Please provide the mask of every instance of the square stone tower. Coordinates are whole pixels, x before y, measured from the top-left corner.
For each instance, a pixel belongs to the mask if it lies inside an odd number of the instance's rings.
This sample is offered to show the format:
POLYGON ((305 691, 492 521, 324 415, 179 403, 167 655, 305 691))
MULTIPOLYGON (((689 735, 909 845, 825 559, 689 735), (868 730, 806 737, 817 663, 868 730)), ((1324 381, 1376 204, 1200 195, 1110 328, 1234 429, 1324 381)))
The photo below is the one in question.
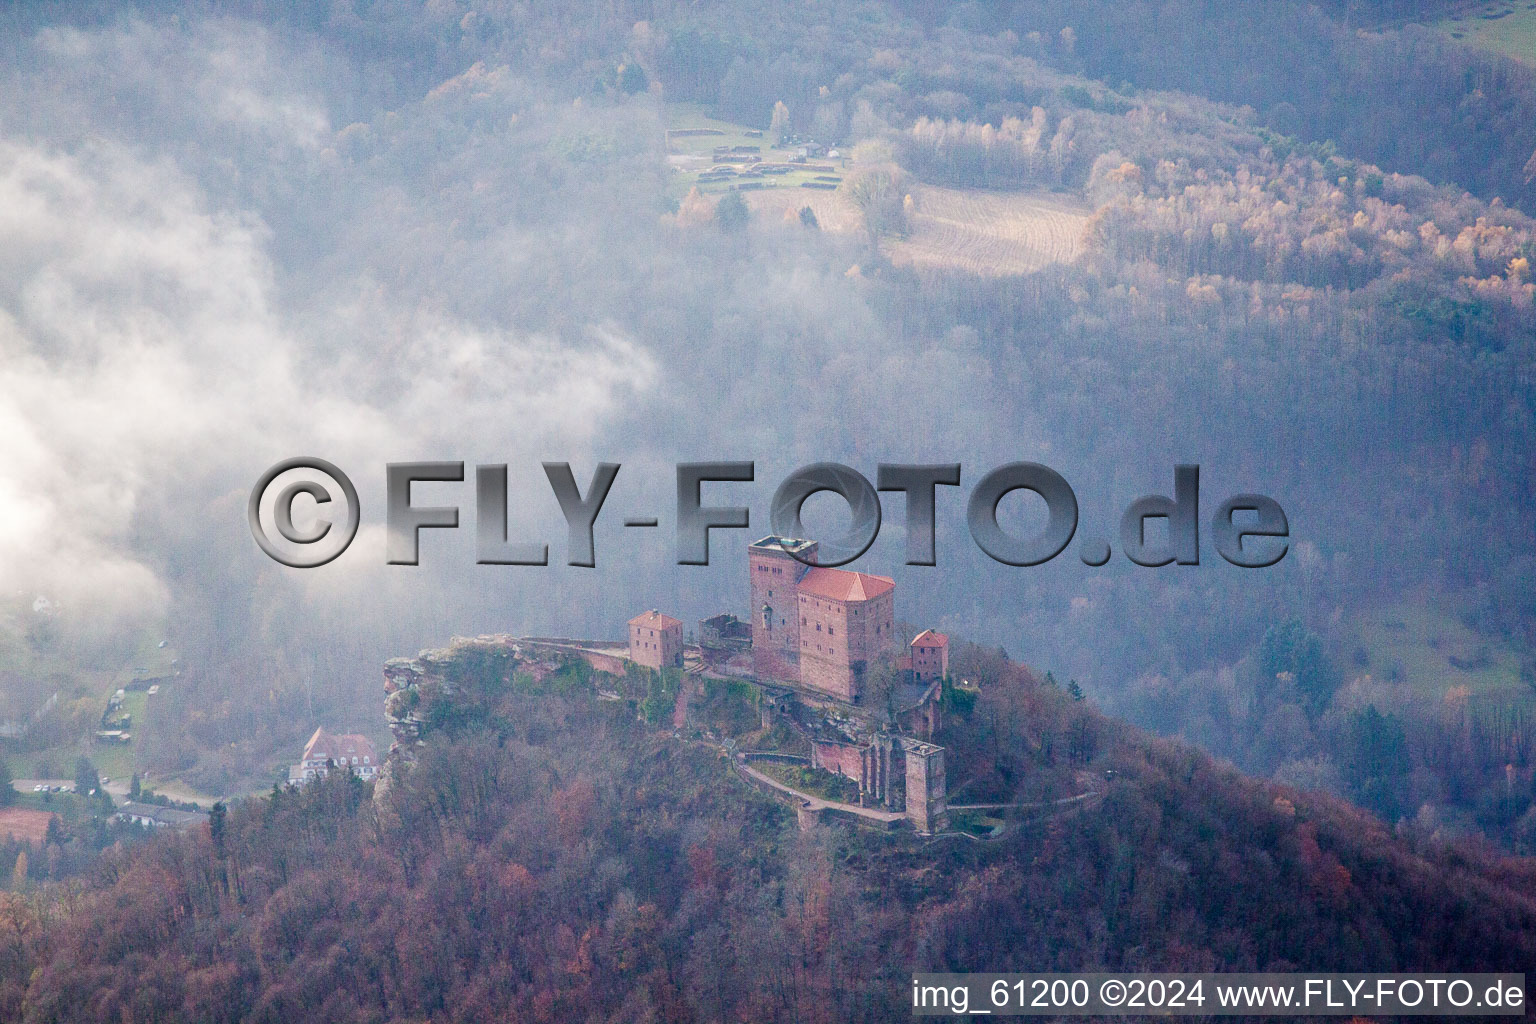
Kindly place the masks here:
POLYGON ((800 684, 850 703, 861 702, 867 672, 880 657, 893 654, 900 644, 894 626, 894 582, 889 578, 838 569, 817 567, 809 570, 797 585, 800 638, 800 684))
POLYGON ((653 609, 629 620, 629 654, 632 661, 642 666, 658 670, 664 668, 682 668, 684 661, 684 641, 681 621, 653 609))
POLYGON ((913 822, 919 832, 932 833, 948 826, 944 747, 917 740, 903 739, 901 743, 905 751, 906 817, 913 822))
POLYGON ((812 559, 817 549, 816 541, 768 536, 750 545, 748 549, 748 568, 750 580, 750 613, 754 674, 761 679, 799 684, 800 618, 798 611, 797 584, 810 567, 793 557, 790 552, 812 559))

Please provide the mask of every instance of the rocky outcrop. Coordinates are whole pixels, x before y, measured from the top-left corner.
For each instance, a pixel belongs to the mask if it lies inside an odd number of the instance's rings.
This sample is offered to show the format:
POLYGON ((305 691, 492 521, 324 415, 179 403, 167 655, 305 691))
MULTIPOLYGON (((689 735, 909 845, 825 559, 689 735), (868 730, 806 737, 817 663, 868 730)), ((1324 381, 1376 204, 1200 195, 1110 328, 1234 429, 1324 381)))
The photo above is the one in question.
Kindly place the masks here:
POLYGON ((380 798, 415 760, 431 729, 494 719, 503 700, 538 693, 549 678, 578 667, 589 675, 583 677, 583 686, 592 673, 625 674, 626 666, 622 645, 561 638, 529 638, 497 633, 470 638, 456 636, 444 648, 423 650, 415 658, 394 658, 384 664, 385 716, 393 738, 374 793, 380 798))
POLYGON ((466 655, 476 652, 495 652, 510 656, 514 668, 520 653, 516 637, 495 635, 474 638, 454 637, 446 648, 423 650, 414 658, 392 658, 384 664, 385 716, 393 739, 375 790, 375 799, 382 797, 399 773, 415 761, 419 748, 423 746, 432 708, 436 702, 456 695, 455 668, 464 662, 466 655))

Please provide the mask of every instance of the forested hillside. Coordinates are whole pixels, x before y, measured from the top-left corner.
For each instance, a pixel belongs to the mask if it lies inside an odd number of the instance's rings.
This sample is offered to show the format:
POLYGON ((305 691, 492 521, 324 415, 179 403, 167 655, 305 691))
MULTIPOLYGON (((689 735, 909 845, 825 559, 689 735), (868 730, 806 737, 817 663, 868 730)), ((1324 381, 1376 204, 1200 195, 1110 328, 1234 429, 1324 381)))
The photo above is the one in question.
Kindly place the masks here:
POLYGON ((571 684, 533 694, 489 674, 481 659, 444 667, 467 703, 444 695, 416 764, 378 801, 350 774, 241 803, 212 826, 107 856, 64 906, 0 896, 0 1016, 30 1024, 102 1021, 486 1021, 513 1015, 527 1021, 884 1021, 904 1012, 911 970, 1522 970, 1536 953, 1536 872, 1473 847, 1413 847, 1345 804, 1249 781, 1200 753, 1116 725, 1030 672, 978 649, 961 657, 969 672, 986 678, 978 704, 954 717, 941 738, 960 754, 955 777, 999 771, 1017 794, 1035 794, 1065 773, 1102 778, 1102 796, 1075 813, 1025 820, 1002 840, 923 839, 823 825, 803 834, 789 811, 742 785, 714 751, 649 731, 630 702, 600 702, 593 687, 571 684))
POLYGON ((1251 107, 1267 128, 1315 142, 1333 141, 1340 150, 1393 170, 1460 185, 1488 199, 1500 196, 1531 211, 1536 194, 1536 54, 1523 63, 1458 43, 1429 27, 1453 5, 1415 0, 1385 3, 1344 1, 1316 4, 1287 0, 1255 6, 1200 0, 1175 3, 1023 0, 1009 4, 909 5, 914 16, 976 31, 1013 31, 1043 59, 1112 83, 1183 91, 1251 107))

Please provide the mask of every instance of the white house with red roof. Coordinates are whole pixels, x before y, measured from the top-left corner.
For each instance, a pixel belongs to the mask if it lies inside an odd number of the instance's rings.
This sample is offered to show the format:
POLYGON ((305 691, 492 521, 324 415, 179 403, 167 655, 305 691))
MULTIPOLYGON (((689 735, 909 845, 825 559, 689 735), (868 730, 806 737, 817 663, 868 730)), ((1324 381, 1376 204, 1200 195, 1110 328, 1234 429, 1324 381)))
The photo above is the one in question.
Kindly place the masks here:
POLYGON ((359 734, 329 734, 320 726, 309 739, 298 764, 290 767, 289 778, 291 782, 303 782, 326 775, 333 768, 348 768, 363 779, 373 779, 379 768, 378 758, 371 741, 359 734))

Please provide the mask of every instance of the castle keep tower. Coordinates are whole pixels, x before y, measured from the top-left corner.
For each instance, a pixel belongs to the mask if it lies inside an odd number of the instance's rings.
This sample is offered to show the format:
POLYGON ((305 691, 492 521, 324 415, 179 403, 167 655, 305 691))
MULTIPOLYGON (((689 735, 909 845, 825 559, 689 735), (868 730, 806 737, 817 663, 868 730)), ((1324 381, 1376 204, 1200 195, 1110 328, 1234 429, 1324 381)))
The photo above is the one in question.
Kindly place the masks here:
POLYGON ((890 578, 837 569, 811 568, 797 585, 797 601, 800 619, 800 684, 849 703, 858 703, 864 694, 866 673, 880 657, 893 654, 900 644, 894 630, 894 583, 890 578))
POLYGON ((894 654, 900 645, 894 630, 894 582, 891 578, 832 568, 807 566, 800 558, 813 559, 818 547, 815 541, 768 536, 748 547, 748 567, 750 587, 753 670, 758 679, 801 686, 849 703, 858 703, 864 691, 866 674, 878 659, 894 654))
POLYGON ((789 554, 793 552, 807 558, 813 557, 817 549, 815 541, 767 536, 748 547, 748 568, 750 580, 750 613, 754 675, 761 679, 799 684, 800 618, 798 611, 797 583, 811 568, 789 554))

